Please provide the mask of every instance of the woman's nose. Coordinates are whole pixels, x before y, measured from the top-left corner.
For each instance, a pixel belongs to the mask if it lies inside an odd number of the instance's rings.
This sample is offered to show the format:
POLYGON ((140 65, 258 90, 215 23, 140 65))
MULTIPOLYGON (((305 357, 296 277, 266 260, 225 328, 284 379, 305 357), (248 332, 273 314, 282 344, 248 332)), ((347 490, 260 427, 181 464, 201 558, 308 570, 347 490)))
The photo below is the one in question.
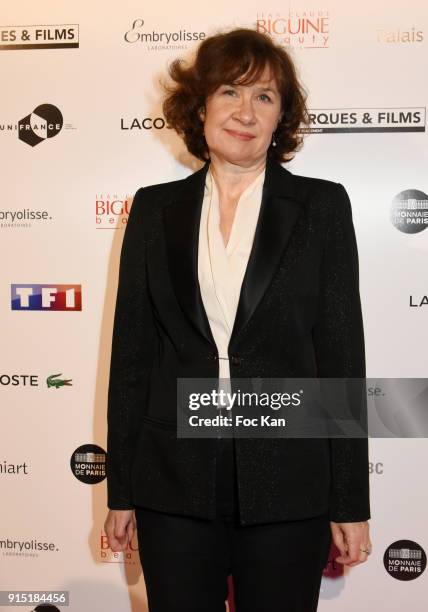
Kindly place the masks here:
POLYGON ((247 98, 244 96, 242 96, 239 102, 239 106, 236 110, 235 114, 239 120, 245 123, 250 123, 254 121, 255 115, 253 105, 251 98, 247 98))

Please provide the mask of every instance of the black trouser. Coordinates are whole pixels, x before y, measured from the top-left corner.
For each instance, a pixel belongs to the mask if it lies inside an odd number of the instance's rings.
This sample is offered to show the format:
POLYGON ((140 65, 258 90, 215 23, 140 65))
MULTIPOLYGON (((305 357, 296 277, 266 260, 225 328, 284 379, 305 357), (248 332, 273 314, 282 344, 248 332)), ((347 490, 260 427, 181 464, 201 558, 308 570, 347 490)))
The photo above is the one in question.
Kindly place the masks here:
POLYGON ((331 539, 328 515, 302 520, 241 527, 235 519, 219 518, 212 521, 168 514, 137 507, 136 514, 140 557, 147 591, 150 612, 224 612, 227 595, 227 576, 231 573, 233 577, 236 612, 314 612, 317 608, 322 571, 327 562, 331 539))

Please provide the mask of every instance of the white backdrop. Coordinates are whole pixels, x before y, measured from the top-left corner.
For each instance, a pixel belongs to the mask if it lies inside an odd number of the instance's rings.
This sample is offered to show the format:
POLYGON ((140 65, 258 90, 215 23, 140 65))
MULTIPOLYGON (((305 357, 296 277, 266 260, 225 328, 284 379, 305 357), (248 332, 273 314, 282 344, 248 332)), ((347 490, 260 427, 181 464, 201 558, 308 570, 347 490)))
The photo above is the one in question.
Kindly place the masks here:
MULTIPOLYGON (((2 168, 0 212, 0 304, 2 325, 0 367, 1 420, 0 473, 1 501, 0 547, 0 589, 5 590, 69 590, 71 611, 146 611, 145 589, 137 549, 115 555, 107 548, 103 526, 106 513, 106 483, 102 476, 106 434, 106 413, 109 359, 120 249, 127 212, 120 212, 140 186, 184 177, 201 165, 187 154, 179 138, 163 124, 159 80, 172 58, 189 55, 196 42, 173 41, 186 31, 202 37, 232 26, 261 27, 269 21, 274 40, 289 47, 309 96, 308 105, 314 116, 315 133, 307 135, 303 149, 287 167, 295 173, 343 182, 351 198, 360 256, 361 293, 365 326, 369 377, 426 377, 428 336, 427 261, 427 137, 425 126, 428 10, 423 0, 363 0, 354 4, 333 0, 312 4, 299 0, 291 3, 217 0, 213 3, 124 0, 118 3, 50 0, 3 2, 0 7, 0 55, 2 82, 0 133, 2 168), (393 199, 406 190, 418 190, 421 223, 415 233, 399 229, 390 221, 393 199), (33 308, 38 297, 17 301, 19 309, 12 309, 11 286, 40 285, 45 288, 44 312, 33 308), (59 285, 81 286, 81 310, 58 310, 61 300, 52 290, 59 285), (76 450, 100 476, 76 476, 76 450), (290 35, 286 29, 311 28, 307 18, 323 30, 321 34, 290 35), (48 376, 50 380, 71 381, 47 386, 48 376), (48 126, 61 122, 58 134, 48 126)), ((329 561, 322 583, 319 611, 401 610, 406 606, 416 612, 425 608, 428 571, 413 580, 395 579, 384 566, 384 552, 398 540, 409 540, 428 550, 426 466, 428 454, 426 439, 384 440, 370 439, 373 554, 367 563, 344 571, 329 561)))

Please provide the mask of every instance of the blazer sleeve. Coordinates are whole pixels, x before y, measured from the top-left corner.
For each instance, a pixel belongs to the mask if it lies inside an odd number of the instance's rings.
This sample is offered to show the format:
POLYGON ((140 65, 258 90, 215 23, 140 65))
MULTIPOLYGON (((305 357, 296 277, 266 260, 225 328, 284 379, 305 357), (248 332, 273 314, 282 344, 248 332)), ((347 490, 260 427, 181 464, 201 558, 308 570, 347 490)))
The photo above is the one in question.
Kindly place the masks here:
POLYGON ((140 417, 143 412, 149 374, 153 361, 155 346, 155 327, 147 289, 146 263, 147 227, 149 221, 148 206, 145 200, 146 188, 141 188, 135 194, 124 235, 120 257, 119 276, 113 328, 108 395, 107 420, 108 425, 106 470, 107 476, 107 504, 109 509, 132 509, 131 476, 132 463, 139 432, 140 417))
MULTIPOLYGON (((324 255, 321 267, 321 274, 319 292, 319 308, 317 321, 313 329, 313 339, 317 363, 318 376, 322 378, 365 378, 366 372, 363 322, 359 290, 359 261, 350 200, 346 189, 338 182, 335 186, 336 192, 331 202, 332 206, 329 226, 327 232, 324 255)), ((364 521, 370 518, 368 445, 367 436, 358 438, 329 438, 331 465, 331 485, 329 515, 332 522, 351 522, 364 521)), ((364 396, 360 409, 365 414, 355 415, 362 422, 366 422, 366 397, 364 396)))

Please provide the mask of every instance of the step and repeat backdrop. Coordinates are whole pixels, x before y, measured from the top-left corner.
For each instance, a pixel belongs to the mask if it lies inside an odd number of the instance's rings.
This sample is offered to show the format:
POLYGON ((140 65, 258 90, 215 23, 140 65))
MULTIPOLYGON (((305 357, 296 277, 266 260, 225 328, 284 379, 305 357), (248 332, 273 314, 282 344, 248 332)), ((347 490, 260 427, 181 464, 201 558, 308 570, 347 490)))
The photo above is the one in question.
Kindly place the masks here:
MULTIPOLYGON (((303 148, 287 166, 292 172, 342 182, 350 195, 359 249, 361 285, 369 378, 427 378, 428 312, 428 191, 426 113, 428 82, 426 78, 428 8, 422 0, 339 1, 218 0, 214 3, 124 0, 118 3, 51 0, 0 3, 0 64, 1 68, 0 137, 2 176, 0 184, 0 302, 1 324, 0 387, 1 411, 0 481, 1 497, 0 550, 0 606, 20 605, 22 610, 119 611, 145 612, 148 606, 136 539, 125 553, 112 553, 103 530, 107 509, 105 471, 107 393, 112 330, 121 244, 134 192, 141 186, 182 178, 200 167, 162 117, 160 78, 165 77, 168 64, 176 57, 190 57, 199 41, 216 32, 239 26, 260 29, 290 51, 305 87, 312 121, 303 148), (49 591, 51 596, 37 598, 34 592, 49 591)), ((425 571, 428 538, 427 439, 370 438, 371 525, 373 552, 367 563, 348 569, 334 563, 334 549, 323 573, 319 608, 321 612, 400 611, 406 606, 416 612, 425 609, 428 575, 425 571)))

